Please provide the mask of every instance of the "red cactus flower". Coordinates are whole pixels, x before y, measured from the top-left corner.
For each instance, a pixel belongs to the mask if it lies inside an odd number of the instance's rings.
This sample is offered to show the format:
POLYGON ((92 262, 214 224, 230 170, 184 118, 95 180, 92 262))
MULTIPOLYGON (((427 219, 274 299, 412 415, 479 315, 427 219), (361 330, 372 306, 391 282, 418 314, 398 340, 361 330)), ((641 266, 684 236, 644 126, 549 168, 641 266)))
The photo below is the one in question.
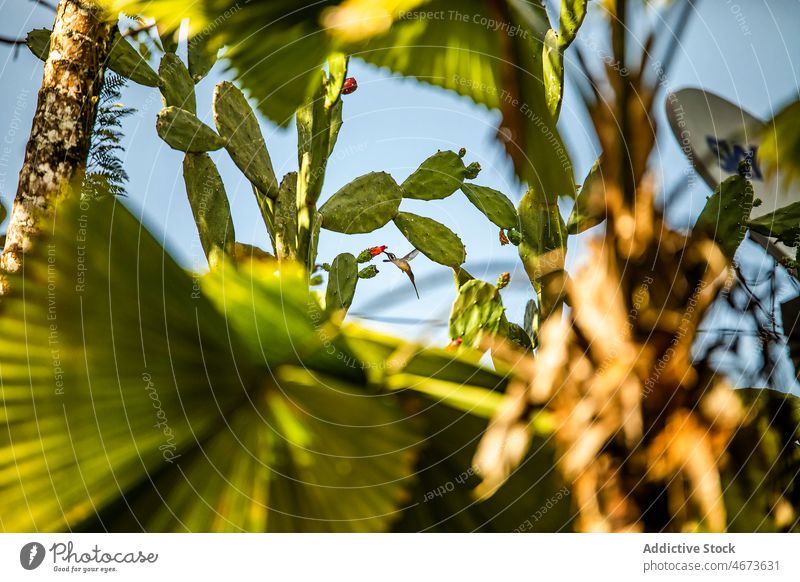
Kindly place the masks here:
POLYGON ((450 351, 454 350, 459 347, 462 343, 462 338, 458 338, 454 339, 447 345, 445 349, 448 351, 450 351))
POLYGON ((379 246, 373 247, 369 249, 369 252, 372 257, 374 257, 384 252, 388 247, 386 245, 383 245, 379 246))
POLYGON ((354 77, 350 77, 345 79, 341 92, 341 93, 345 95, 353 93, 358 87, 357 81, 354 77))

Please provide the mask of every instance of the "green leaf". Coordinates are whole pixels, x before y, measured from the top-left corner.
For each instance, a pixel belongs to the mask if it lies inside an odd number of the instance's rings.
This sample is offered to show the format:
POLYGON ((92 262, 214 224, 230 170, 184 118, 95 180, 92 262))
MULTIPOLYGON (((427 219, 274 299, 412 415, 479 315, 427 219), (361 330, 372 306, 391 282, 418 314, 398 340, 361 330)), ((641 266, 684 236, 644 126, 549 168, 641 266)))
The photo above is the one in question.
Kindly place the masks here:
POLYGON ((800 489, 797 482, 797 476, 800 472, 800 448, 797 444, 800 439, 800 404, 796 396, 774 390, 746 388, 735 390, 736 398, 742 401, 740 405, 752 420, 736 430, 726 448, 727 463, 721 466, 721 486, 728 519, 727 530, 731 532, 763 532, 796 531, 798 525, 796 513, 790 511, 788 516, 778 510, 781 504, 795 509, 800 501, 800 489))
POLYGON ((738 175, 729 177, 721 183, 709 198, 694 227, 694 231, 703 233, 716 241, 727 256, 732 259, 745 235, 750 213, 753 206, 754 196, 752 186, 745 176, 738 175))
POLYGON ((797 181, 800 175, 800 99, 784 107, 772 120, 765 124, 761 137, 762 142, 758 150, 758 158, 767 176, 775 175, 780 168, 781 178, 781 187, 785 190, 789 190, 797 181))
MULTIPOLYGON (((12 295, 5 296, 0 324, 0 392, 4 403, 0 413, 0 459, 0 488, 3 492, 3 531, 69 531, 164 469, 175 473, 189 451, 224 425, 224 416, 245 397, 257 374, 253 365, 234 356, 240 351, 238 339, 225 333, 226 323, 192 281, 132 215, 112 198, 88 206, 73 204, 60 207, 54 236, 44 239, 26 258, 25 279, 11 278, 12 295)), ((188 482, 179 487, 191 499, 188 482)))
POLYGON ((46 62, 50 48, 51 29, 33 29, 26 35, 26 44, 33 54, 41 60, 46 62))
MULTIPOLYGON (((502 120, 498 134, 514 164, 515 173, 524 181, 553 197, 574 196, 574 179, 570 158, 548 109, 545 94, 541 59, 543 39, 549 27, 544 7, 538 4, 519 2, 502 3, 495 7, 478 0, 464 0, 458 4, 459 13, 470 18, 401 18, 384 34, 373 38, 359 47, 359 54, 367 61, 428 83, 452 90, 492 109, 500 109, 502 120), (494 30, 485 22, 499 22, 503 26, 494 30)), ((433 0, 425 4, 425 11, 448 13, 454 6, 449 0, 433 0)))
POLYGON ((246 7, 242 12, 250 12, 253 20, 245 24, 238 19, 219 34, 228 47, 225 56, 235 70, 238 83, 247 89, 256 101, 261 112, 279 126, 288 126, 296 111, 315 93, 321 71, 330 51, 325 33, 315 25, 314 19, 303 21, 301 15, 313 9, 306 6, 298 9, 292 4, 293 15, 291 19, 299 23, 291 26, 281 26, 286 21, 285 14, 278 15, 277 23, 264 28, 264 22, 276 22, 276 18, 262 19, 258 14, 264 11, 260 5, 246 7))
POLYGON ((207 153, 186 153, 183 163, 183 172, 187 193, 204 252, 212 269, 222 263, 224 254, 234 256, 235 233, 228 200, 221 177, 215 165, 207 153))
POLYGON ((398 532, 498 532, 535 531, 540 532, 571 531, 572 501, 557 472, 553 470, 556 459, 551 437, 534 436, 527 455, 506 481, 492 496, 476 499, 475 488, 480 482, 480 477, 473 463, 476 447, 486 427, 486 421, 442 404, 434 397, 425 399, 422 404, 422 416, 429 436, 415 471, 418 482, 411 492, 409 507, 392 529, 398 532), (550 501, 550 507, 545 513, 541 508, 550 501))
POLYGON ((108 66, 112 71, 141 85, 153 87, 158 87, 160 82, 159 76, 150 66, 147 62, 130 42, 117 32, 114 37, 113 42, 108 59, 108 66))
POLYGON ((215 124, 220 136, 226 141, 225 147, 234 162, 252 184, 267 196, 273 199, 278 193, 278 184, 266 144, 254 112, 241 91, 230 82, 222 82, 214 89, 213 106, 215 124))
POLYGON ((166 53, 162 58, 159 68, 160 86, 164 101, 166 107, 175 106, 196 115, 196 100, 193 81, 187 69, 179 57, 173 53, 166 53))
POLYGON ((347 311, 352 303, 355 292, 359 274, 356 259, 351 253, 343 253, 336 256, 331 265, 329 278, 326 293, 326 309, 329 313, 340 310, 347 311))
POLYGON ((774 238, 788 246, 793 247, 800 245, 800 201, 748 222, 748 226, 753 230, 765 236, 774 238))
POLYGON ((561 51, 565 50, 572 42, 575 38, 579 29, 583 22, 586 15, 588 0, 562 0, 561 4, 560 13, 559 44, 561 51))
POLYGON ((275 264, 251 263, 240 265, 238 271, 227 265, 208 274, 200 282, 203 291, 227 319, 228 327, 238 335, 256 362, 272 367, 284 362, 298 363, 303 357, 314 353, 323 347, 326 333, 321 333, 327 322, 318 303, 308 288, 307 275, 301 268, 290 263, 283 265, 278 272, 275 264))
POLYGON ((466 251, 459 237, 449 229, 440 223, 432 219, 405 212, 399 212, 394 218, 394 223, 409 242, 429 258, 438 263, 455 268, 461 265, 466 259, 466 251))
POLYGON ((518 220, 516 210, 513 204, 505 195, 498 191, 488 187, 468 183, 464 183, 461 187, 462 192, 466 195, 470 202, 479 210, 491 221, 500 228, 505 229, 514 228, 518 226, 518 220))
POLYGON ((427 200, 442 199, 448 197, 461 186, 466 175, 466 168, 460 156, 454 152, 445 150, 438 152, 424 161, 417 170, 408 177, 401 185, 405 198, 427 200))
MULTIPOLYGON (((125 207, 112 199, 87 206, 64 205, 50 237, 26 255, 25 279, 14 276, 0 316, 0 456, 10 461, 0 466, 0 489, 4 492, 3 529, 7 531, 386 531, 397 518, 406 501, 421 436, 417 423, 408 419, 399 394, 388 394, 367 386, 364 371, 393 374, 393 364, 363 359, 367 353, 387 358, 386 346, 372 335, 352 327, 343 333, 325 319, 306 285, 306 274, 288 263, 278 271, 272 261, 250 261, 236 268, 229 262, 200 280, 183 271, 125 207), (359 347, 357 352, 347 347, 351 338, 359 347)), ((459 370, 454 381, 461 387, 472 379, 492 385, 505 381, 499 374, 463 359, 449 365, 428 361, 443 375, 459 370)), ((391 353, 404 344, 393 339, 391 353)))
POLYGON ((605 193, 605 184, 602 169, 602 154, 596 160, 587 176, 584 180, 566 225, 568 234, 575 235, 603 222, 606 216, 605 193))
POLYGON ((322 226, 328 230, 349 234, 371 232, 385 225, 396 216, 402 197, 402 191, 391 176, 384 172, 373 172, 357 178, 337 191, 319 210, 322 217, 322 226))
POLYGON ((465 344, 476 348, 485 335, 494 335, 499 333, 505 312, 500 295, 496 287, 484 281, 474 279, 461 286, 457 297, 452 307, 449 323, 449 336, 454 339, 461 338, 465 344))
POLYGON ((161 110, 157 116, 156 127, 158 135, 171 147, 180 151, 196 153, 218 150, 225 144, 225 140, 217 134, 194 115, 183 109, 175 107, 168 107, 161 110))

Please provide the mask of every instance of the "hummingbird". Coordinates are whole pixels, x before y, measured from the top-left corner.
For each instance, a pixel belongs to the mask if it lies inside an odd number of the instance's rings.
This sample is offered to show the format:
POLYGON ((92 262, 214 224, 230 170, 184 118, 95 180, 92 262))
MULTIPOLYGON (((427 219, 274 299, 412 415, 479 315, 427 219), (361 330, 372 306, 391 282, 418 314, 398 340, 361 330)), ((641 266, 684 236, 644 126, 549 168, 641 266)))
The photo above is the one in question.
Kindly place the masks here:
POLYGON ((415 290, 418 300, 419 298, 419 294, 416 287, 414 275, 408 261, 412 260, 419 254, 419 250, 415 249, 402 258, 398 258, 392 253, 384 251, 388 259, 384 259, 383 262, 391 262, 408 276, 415 290))

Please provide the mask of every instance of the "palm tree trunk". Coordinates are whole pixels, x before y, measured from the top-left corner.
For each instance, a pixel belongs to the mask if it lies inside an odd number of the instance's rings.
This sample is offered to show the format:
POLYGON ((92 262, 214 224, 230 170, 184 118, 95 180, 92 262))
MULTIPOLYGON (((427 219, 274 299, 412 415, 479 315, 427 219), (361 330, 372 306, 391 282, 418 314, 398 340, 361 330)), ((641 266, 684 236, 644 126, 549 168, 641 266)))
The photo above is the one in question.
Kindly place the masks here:
MULTIPOLYGON (((4 249, 0 258, 0 268, 10 273, 21 271, 23 256, 30 248, 41 229, 43 221, 53 216, 57 203, 82 182, 103 76, 103 65, 110 50, 114 23, 108 20, 99 5, 90 0, 62 0, 58 6, 42 83, 12 211, 4 249)), ((7 282, 0 283, 0 294, 7 292, 7 282)))

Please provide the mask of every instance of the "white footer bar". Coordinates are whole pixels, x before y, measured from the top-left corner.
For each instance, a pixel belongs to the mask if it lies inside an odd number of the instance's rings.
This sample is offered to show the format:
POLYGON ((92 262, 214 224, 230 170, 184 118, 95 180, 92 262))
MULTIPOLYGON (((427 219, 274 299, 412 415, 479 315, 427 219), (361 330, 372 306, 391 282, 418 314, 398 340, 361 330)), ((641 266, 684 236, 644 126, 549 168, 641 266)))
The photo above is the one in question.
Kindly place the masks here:
POLYGON ((237 580, 353 582, 429 581, 548 580, 769 580, 800 580, 800 534, 641 534, 637 535, 569 534, 389 534, 367 535, 294 534, 0 534, 0 580, 104 580, 115 581, 168 580, 189 575, 202 580, 237 580))

